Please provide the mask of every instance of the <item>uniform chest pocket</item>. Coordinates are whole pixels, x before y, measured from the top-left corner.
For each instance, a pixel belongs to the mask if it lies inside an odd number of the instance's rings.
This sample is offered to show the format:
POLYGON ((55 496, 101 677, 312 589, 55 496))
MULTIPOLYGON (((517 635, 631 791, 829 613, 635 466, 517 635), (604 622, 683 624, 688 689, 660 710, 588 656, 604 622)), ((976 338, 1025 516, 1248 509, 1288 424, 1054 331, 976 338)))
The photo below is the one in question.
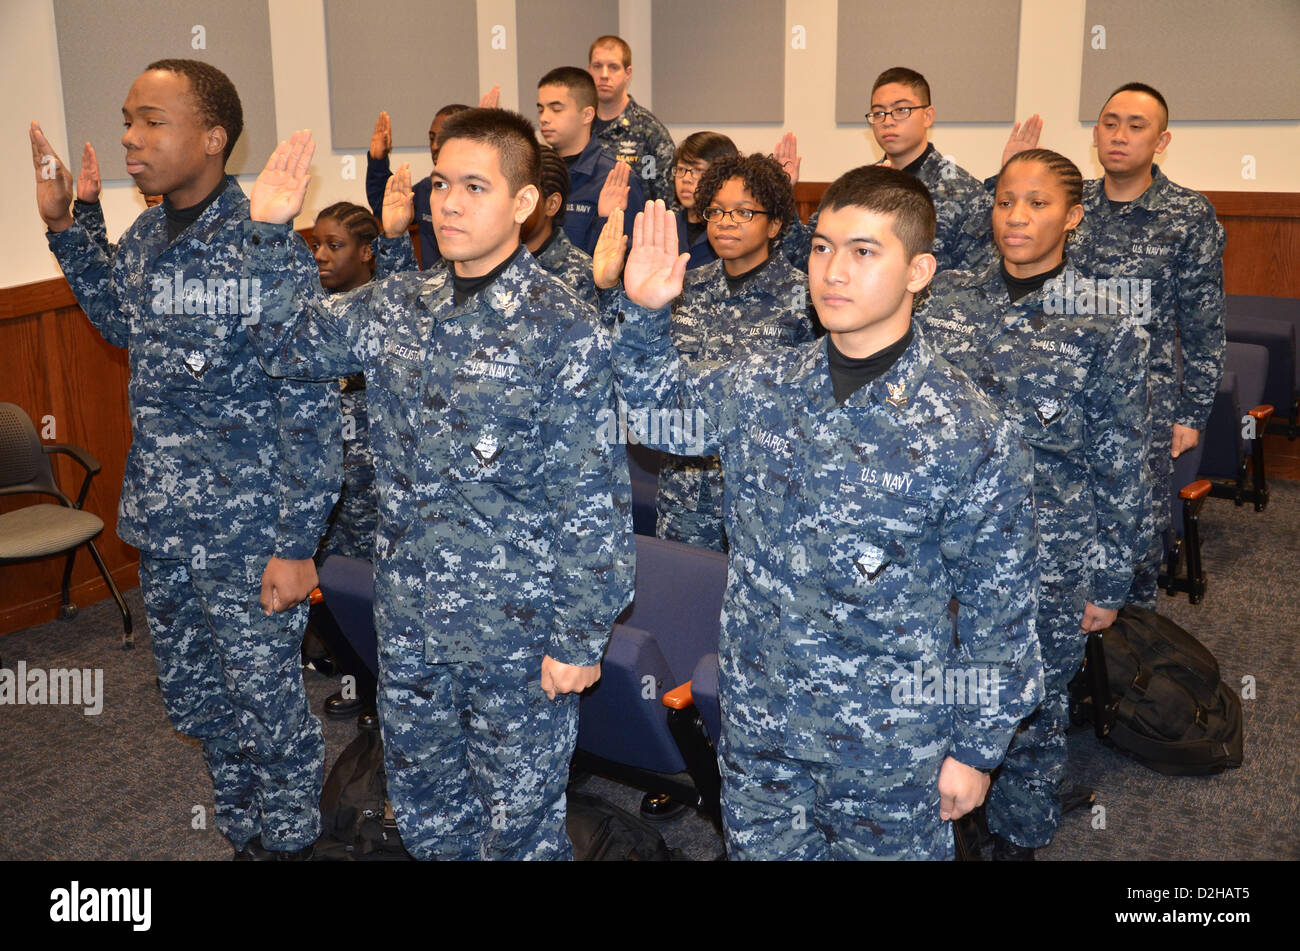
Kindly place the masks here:
POLYGON ((1080 449, 1083 444, 1083 414, 1075 391, 1060 385, 1029 385, 1021 391, 1018 401, 1019 420, 1022 437, 1034 448, 1058 454, 1068 453, 1080 449))
POLYGON ((819 522, 825 541, 826 564, 824 568, 827 587, 836 598, 854 604, 876 603, 887 606, 903 593, 911 576, 910 570, 926 534, 935 505, 929 498, 886 489, 878 483, 890 475, 867 467, 851 467, 842 480, 838 495, 825 499, 819 510, 819 522))
POLYGON ((541 445, 538 395, 526 385, 498 380, 457 381, 450 417, 450 454, 448 476, 452 481, 533 484, 542 478, 543 456, 541 445))

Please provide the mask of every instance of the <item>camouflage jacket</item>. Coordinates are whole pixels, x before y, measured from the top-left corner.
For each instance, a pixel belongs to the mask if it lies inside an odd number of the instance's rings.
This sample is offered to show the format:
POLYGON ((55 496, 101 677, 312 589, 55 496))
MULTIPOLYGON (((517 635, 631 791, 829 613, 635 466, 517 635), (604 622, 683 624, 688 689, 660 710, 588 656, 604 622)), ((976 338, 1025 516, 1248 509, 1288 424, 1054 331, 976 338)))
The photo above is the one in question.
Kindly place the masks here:
POLYGON ((1141 524, 1152 503, 1147 460, 1150 436, 1146 371, 1150 339, 1119 302, 1071 270, 1011 304, 999 261, 981 272, 946 272, 936 276, 925 304, 915 315, 938 352, 970 377, 1019 428, 1021 436, 1034 449, 1035 493, 1044 577, 1064 577, 1081 585, 1091 603, 1114 610, 1126 602, 1135 564, 1147 550, 1141 524))
POLYGON ((591 308, 522 251, 495 281, 458 307, 449 268, 400 273, 336 296, 321 293, 314 263, 283 226, 253 222, 245 229, 246 271, 264 280, 262 320, 248 329, 270 371, 318 379, 365 371, 378 504, 375 619, 378 633, 424 637, 428 662, 470 661, 492 656, 550 656, 566 664, 598 663, 616 617, 630 599, 634 566, 629 478, 622 447, 607 439, 600 423, 615 411, 608 339, 591 308))
MULTIPOLYGON (((242 280, 242 224, 248 220, 248 201, 231 175, 226 188, 192 225, 169 244, 163 206, 146 209, 124 233, 111 260, 100 241, 79 223, 47 238, 81 307, 108 343, 129 349, 132 444, 125 468, 117 532, 122 539, 158 558, 186 558, 199 566, 209 555, 261 553, 295 560, 312 557, 342 483, 339 387, 272 379, 264 373, 242 329, 260 303, 260 286, 242 280)), ((304 244, 293 236, 303 255, 310 257, 304 244)))
POLYGON ((1131 295, 1146 293, 1151 351, 1152 401, 1163 428, 1174 422, 1203 431, 1215 398, 1223 370, 1225 347, 1225 304, 1222 260, 1226 236, 1210 202, 1198 192, 1174 184, 1155 166, 1152 184, 1141 196, 1115 211, 1106 198, 1102 179, 1084 182, 1084 218, 1068 248, 1081 271, 1104 281, 1128 284, 1131 295), (1182 352, 1181 367, 1175 367, 1176 342, 1182 352))
POLYGON ((596 133, 602 148, 617 160, 629 163, 641 180, 646 200, 662 199, 671 206, 675 200, 673 173, 675 147, 671 136, 666 127, 653 114, 629 97, 629 103, 622 113, 596 133))
MULTIPOLYGON (((725 481, 724 521, 731 548, 719 651, 720 690, 727 740, 801 757, 893 772, 945 755, 985 770, 1000 762, 1017 724, 1043 699, 1041 659, 1035 629, 1038 582, 1030 452, 988 399, 935 354, 920 330, 893 368, 839 405, 833 394, 824 340, 733 362, 684 365, 672 348, 667 311, 650 312, 624 301, 616 325, 613 361, 629 403, 698 415, 704 453, 720 453, 725 481), (982 671, 986 703, 921 699, 917 673, 927 680, 937 671, 940 681, 982 671), (953 597, 960 603, 955 630, 948 604, 953 597)), ((668 452, 682 448, 667 437, 652 445, 668 452)))
POLYGON ((556 227, 551 242, 535 257, 539 264, 561 282, 573 290, 579 298, 597 308, 598 302, 593 273, 593 263, 590 255, 574 246, 560 226, 556 227))

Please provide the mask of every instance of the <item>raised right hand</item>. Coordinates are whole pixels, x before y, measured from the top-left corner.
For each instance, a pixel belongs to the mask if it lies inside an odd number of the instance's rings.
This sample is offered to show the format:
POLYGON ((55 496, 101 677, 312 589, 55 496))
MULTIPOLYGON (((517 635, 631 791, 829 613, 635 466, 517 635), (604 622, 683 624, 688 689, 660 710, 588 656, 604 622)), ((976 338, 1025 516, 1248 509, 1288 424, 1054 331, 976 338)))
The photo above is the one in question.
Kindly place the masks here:
POLYGON ((658 309, 664 307, 681 294, 689 253, 677 254, 678 240, 676 222, 661 199, 646 204, 644 212, 638 214, 634 223, 632 248, 624 270, 624 287, 626 295, 631 302, 648 309, 658 309))
POLYGON ((280 224, 292 222, 302 208, 310 178, 309 169, 315 146, 309 130, 299 130, 287 141, 282 141, 273 153, 254 184, 249 196, 251 220, 280 224))
POLYGON ((377 161, 387 157, 391 149, 391 122, 387 111, 381 111, 376 122, 369 148, 369 156, 377 161))
POLYGON ((33 120, 29 130, 36 181, 36 193, 39 214, 51 232, 61 232, 73 224, 70 208, 73 198, 73 178, 47 141, 38 123, 33 120))
POLYGON ((1014 125, 1002 155, 1002 165, 1005 166, 1012 156, 1026 150, 1037 148, 1043 124, 1043 120, 1039 114, 1034 114, 1022 123, 1018 122, 1014 125))
POLYGON ((76 196, 78 200, 88 203, 98 202, 101 189, 101 183, 96 154, 92 145, 86 141, 83 150, 80 173, 77 181, 76 196))
POLYGON ((593 276, 596 286, 601 289, 613 288, 618 282, 624 265, 627 239, 624 229, 624 211, 620 208, 616 208, 606 220, 593 253, 593 276))
POLYGON ((403 163, 389 178, 386 184, 382 213, 384 235, 390 238, 400 237, 407 232, 414 218, 414 205, 409 163, 403 163))

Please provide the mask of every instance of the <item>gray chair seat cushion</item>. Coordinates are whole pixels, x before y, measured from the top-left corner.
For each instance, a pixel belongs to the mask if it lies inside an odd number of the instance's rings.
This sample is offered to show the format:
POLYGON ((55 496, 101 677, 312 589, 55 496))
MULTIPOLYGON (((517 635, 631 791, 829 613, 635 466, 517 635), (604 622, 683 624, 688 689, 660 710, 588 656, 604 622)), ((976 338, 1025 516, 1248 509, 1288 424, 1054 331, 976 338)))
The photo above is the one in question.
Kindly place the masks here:
POLYGON ((94 538, 103 530, 104 525, 99 517, 91 513, 54 504, 37 504, 0 515, 0 561, 23 560, 65 552, 94 538))

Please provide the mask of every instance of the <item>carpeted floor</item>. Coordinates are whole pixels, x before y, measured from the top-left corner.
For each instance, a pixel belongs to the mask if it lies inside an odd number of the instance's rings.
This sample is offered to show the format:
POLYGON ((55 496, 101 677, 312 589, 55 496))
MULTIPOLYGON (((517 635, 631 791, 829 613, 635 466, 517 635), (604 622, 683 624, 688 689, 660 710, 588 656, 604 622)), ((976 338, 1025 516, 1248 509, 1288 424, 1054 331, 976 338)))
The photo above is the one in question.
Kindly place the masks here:
MULTIPOLYGON (((1245 677, 1254 678, 1256 699, 1243 699, 1246 757, 1243 768, 1213 777, 1167 778, 1100 746, 1089 731, 1070 736, 1071 775, 1097 790, 1104 813, 1075 812, 1065 818, 1054 845, 1039 852, 1040 859, 1300 859, 1300 707, 1291 688, 1300 678, 1300 482, 1274 480, 1272 502, 1264 514, 1211 499, 1202 520, 1211 589, 1202 605, 1162 598, 1161 610, 1202 640, 1217 655, 1224 680, 1239 690, 1245 677)), ((210 826, 211 792, 199 747, 170 728, 160 698, 138 589, 126 595, 137 620, 137 646, 132 652, 120 650, 120 627, 111 600, 84 608, 76 620, 43 624, 0 639, 3 667, 103 669, 103 712, 88 717, 79 706, 0 706, 0 859, 161 859, 222 860, 230 857, 229 844, 210 826)), ((722 853, 722 840, 709 823, 692 813, 662 826, 665 839, 689 858, 707 860, 722 853)), ((593 776, 582 787, 635 812, 642 792, 593 776)), ((323 719, 330 764, 356 732, 355 722, 323 719)), ((314 711, 337 686, 337 682, 309 670, 304 676, 314 711)))

